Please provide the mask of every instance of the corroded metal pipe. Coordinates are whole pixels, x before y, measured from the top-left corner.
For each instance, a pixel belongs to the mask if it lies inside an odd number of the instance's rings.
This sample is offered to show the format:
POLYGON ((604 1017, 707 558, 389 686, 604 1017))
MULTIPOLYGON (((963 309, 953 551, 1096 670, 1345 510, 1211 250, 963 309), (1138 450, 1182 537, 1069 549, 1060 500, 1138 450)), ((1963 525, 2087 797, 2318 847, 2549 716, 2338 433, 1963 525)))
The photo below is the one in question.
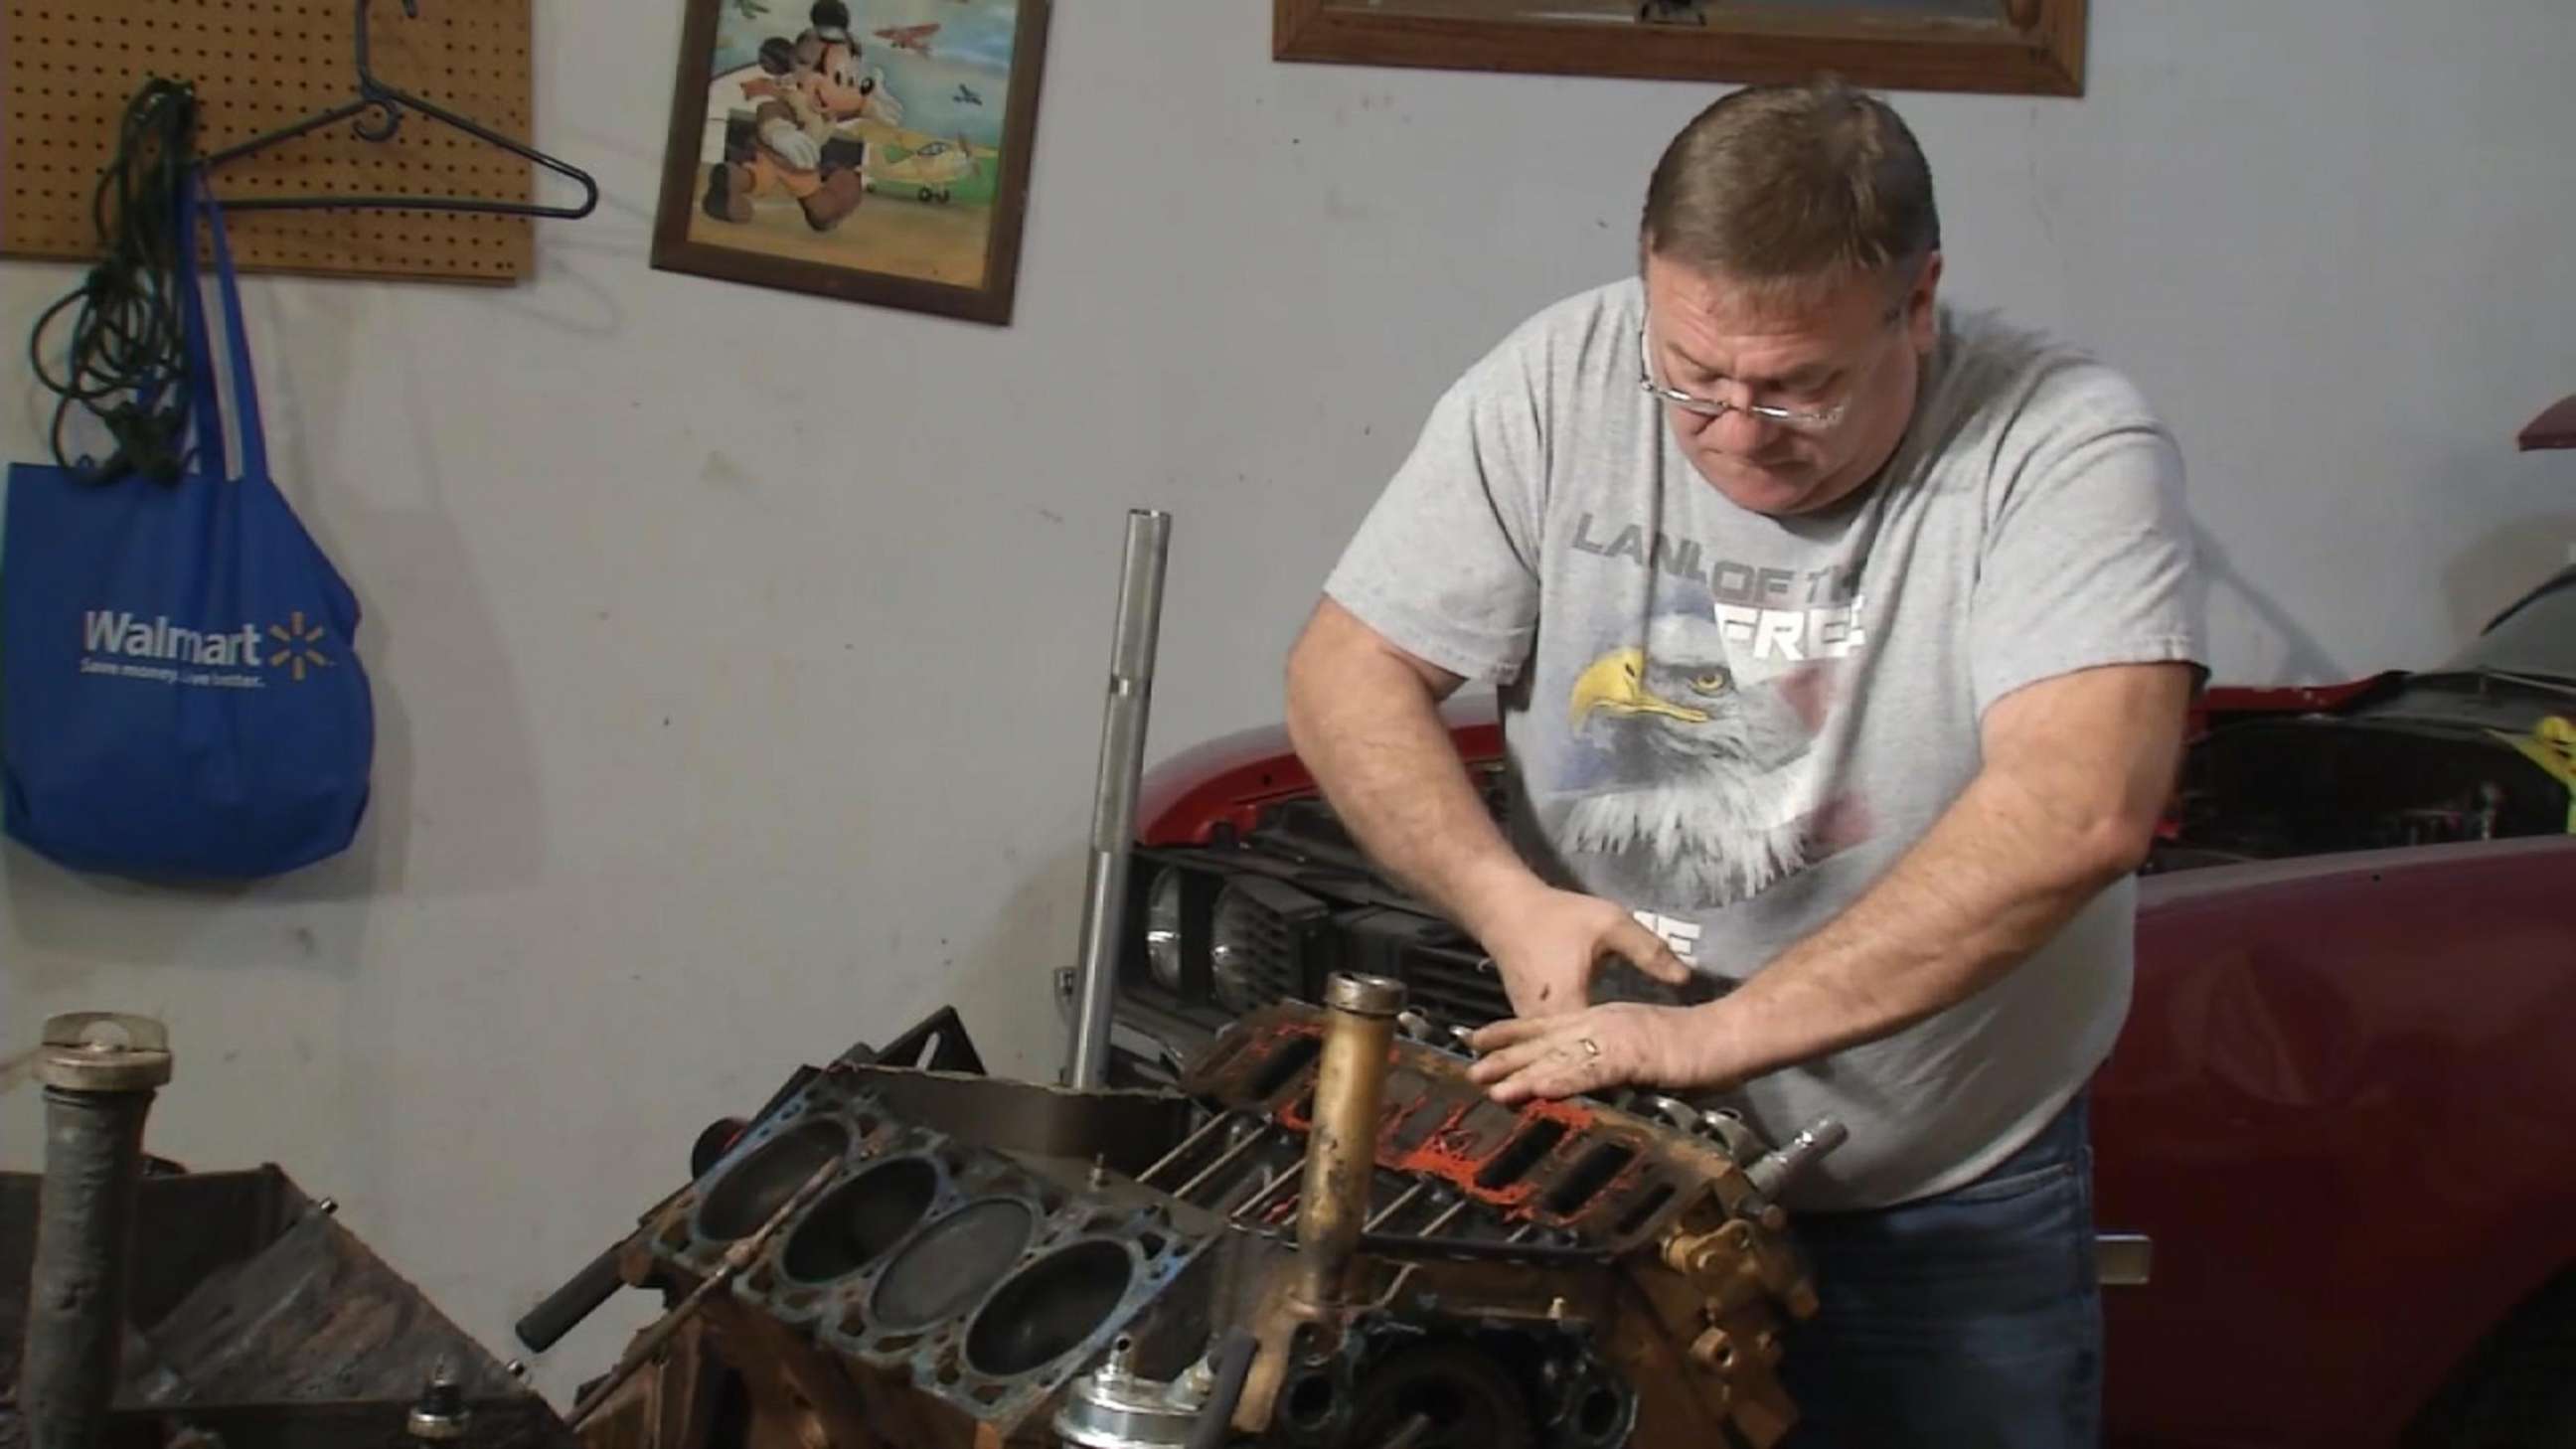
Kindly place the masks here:
POLYGON ((1400 982, 1373 976, 1337 972, 1325 990, 1326 1030, 1307 1147, 1298 1226, 1298 1254, 1292 1294, 1304 1308, 1318 1310, 1339 1306, 1349 1300, 1352 1264, 1368 1213, 1377 1135, 1396 1017, 1406 1002, 1406 989, 1400 982))
POLYGON ((19 1398, 34 1449, 89 1449, 103 1441, 109 1408, 119 1379, 127 1278, 146 1118, 157 1088, 170 1080, 172 1060, 160 1022, 106 1013, 74 1013, 49 1018, 34 1074, 44 1085, 46 1141, 19 1398))

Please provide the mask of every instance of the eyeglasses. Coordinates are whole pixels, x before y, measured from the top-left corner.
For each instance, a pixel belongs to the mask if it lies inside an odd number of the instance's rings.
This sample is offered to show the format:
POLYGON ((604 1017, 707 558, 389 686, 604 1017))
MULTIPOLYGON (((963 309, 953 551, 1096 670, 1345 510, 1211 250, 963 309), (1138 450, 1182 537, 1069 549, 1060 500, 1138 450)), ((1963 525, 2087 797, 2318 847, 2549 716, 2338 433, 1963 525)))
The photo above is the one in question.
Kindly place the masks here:
MULTIPOLYGON (((1827 406, 1811 410, 1750 403, 1741 404, 1709 398, 1667 387, 1656 381, 1651 367, 1647 328, 1641 320, 1639 336, 1639 385, 1644 392, 1694 415, 1714 420, 1736 411, 1770 424, 1807 433, 1827 432, 1843 421, 1852 404, 1848 394, 1827 406)), ((1901 306, 1890 311, 1885 320, 1892 323, 1904 314, 1901 306)))

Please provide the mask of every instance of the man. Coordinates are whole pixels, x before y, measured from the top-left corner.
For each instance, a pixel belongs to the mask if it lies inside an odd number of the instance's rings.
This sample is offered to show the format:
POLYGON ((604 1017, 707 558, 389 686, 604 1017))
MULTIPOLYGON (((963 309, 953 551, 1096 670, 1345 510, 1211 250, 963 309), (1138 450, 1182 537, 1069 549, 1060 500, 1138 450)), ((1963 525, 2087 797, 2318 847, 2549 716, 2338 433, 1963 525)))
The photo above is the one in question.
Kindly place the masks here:
POLYGON ((2171 780, 2201 648, 2176 446, 2136 392, 2109 369, 2043 340, 1937 304, 1942 262, 1929 170, 1905 124, 1878 99, 1824 84, 1737 91, 1689 123, 1654 170, 1643 215, 1640 275, 1539 312, 1455 384, 1349 547, 1288 663, 1294 743, 1366 848, 1472 932, 1495 961, 1517 1016, 1478 1032, 1476 1077, 1502 1102, 1645 1085, 1733 1105, 1775 1141, 1830 1113, 1852 1133, 1789 1197, 1826 1308, 1791 1338, 1784 1365, 1809 1445, 2071 1445, 2098 1433, 2099 1336, 2083 1089, 2127 1011, 2133 887, 2171 780), (1517 794, 1507 840, 1462 772, 1434 706, 1471 677, 1498 680, 1517 794))

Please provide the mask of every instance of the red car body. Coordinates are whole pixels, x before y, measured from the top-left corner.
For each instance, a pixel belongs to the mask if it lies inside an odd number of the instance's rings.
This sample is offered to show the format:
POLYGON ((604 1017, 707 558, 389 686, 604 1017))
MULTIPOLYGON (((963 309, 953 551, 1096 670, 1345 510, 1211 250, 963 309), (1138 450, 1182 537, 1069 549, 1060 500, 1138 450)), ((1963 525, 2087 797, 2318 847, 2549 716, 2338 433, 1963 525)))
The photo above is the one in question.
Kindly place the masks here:
POLYGON ((2129 1021, 2096 1086, 2097 1220, 2103 1229, 2148 1234, 2155 1260, 2146 1286, 2106 1288, 2109 1429, 2120 1445, 2391 1445, 2489 1332, 2569 1264, 2576 1237, 2576 963, 2576 837, 2565 835, 2322 856, 2182 872, 2140 883, 2137 986, 2129 1021))
MULTIPOLYGON (((2126 1029, 2097 1079, 2094 1112, 2099 1229, 2149 1238, 2153 1267, 2146 1284, 2106 1287, 2108 1442, 2124 1446, 2377 1446, 2405 1443, 2439 1390, 2523 1303, 2576 1265, 2576 836, 2566 833, 2235 861, 2149 874, 2140 887, 2136 992, 2126 1029)), ((1249 835, 1280 806, 1316 796, 1314 781, 1275 729, 1230 738, 1178 756, 1150 775, 1141 799, 1142 845, 1185 851, 1249 835)), ((2210 690, 2197 712, 2195 746, 2251 721, 2328 718, 2386 693, 2403 675, 2382 675, 2332 689, 2210 690)), ((1489 717, 1459 716, 1452 735, 1470 767, 1499 767, 1501 732, 1489 717)))

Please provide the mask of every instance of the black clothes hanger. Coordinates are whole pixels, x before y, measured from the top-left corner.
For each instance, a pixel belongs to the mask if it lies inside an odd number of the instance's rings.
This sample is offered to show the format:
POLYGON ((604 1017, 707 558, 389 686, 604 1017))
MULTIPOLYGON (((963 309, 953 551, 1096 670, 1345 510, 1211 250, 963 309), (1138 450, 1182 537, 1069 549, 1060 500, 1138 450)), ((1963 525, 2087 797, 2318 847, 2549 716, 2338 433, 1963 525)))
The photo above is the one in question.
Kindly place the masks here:
MULTIPOLYGON (((209 170, 347 118, 358 117, 352 128, 362 139, 381 142, 398 131, 406 110, 415 111, 571 179, 583 189, 583 200, 571 206, 453 197, 335 195, 226 198, 221 203, 225 211, 392 208, 576 219, 587 215, 597 206, 598 186, 586 172, 494 132, 473 121, 380 81, 371 71, 368 24, 371 0, 355 0, 355 56, 358 93, 351 101, 203 157, 201 164, 209 170)), ((418 18, 417 0, 401 0, 407 17, 418 18)))

